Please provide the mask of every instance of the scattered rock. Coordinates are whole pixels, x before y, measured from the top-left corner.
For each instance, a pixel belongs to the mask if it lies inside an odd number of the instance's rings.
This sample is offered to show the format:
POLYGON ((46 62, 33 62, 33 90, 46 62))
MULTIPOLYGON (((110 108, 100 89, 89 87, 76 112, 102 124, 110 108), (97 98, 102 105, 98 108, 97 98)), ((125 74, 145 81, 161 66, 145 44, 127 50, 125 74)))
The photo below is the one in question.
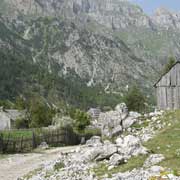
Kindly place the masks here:
POLYGON ((165 159, 165 157, 161 154, 154 154, 150 155, 147 159, 144 164, 144 167, 150 167, 159 163, 165 159))
POLYGON ((115 166, 119 165, 124 163, 124 157, 123 156, 116 153, 114 154, 110 157, 109 164, 115 166))
POLYGON ((92 138, 86 141, 86 145, 94 147, 98 146, 102 146, 101 137, 97 136, 92 136, 94 137, 90 137, 92 138))
POLYGON ((40 149, 45 150, 49 148, 49 146, 46 142, 42 142, 38 147, 38 149, 40 149))

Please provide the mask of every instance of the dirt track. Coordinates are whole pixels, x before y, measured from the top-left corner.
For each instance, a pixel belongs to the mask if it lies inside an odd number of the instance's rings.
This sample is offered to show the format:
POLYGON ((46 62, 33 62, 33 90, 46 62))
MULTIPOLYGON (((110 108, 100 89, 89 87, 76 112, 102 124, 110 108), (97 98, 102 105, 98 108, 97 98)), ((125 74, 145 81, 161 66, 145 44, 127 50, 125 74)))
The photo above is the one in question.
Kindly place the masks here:
POLYGON ((20 177, 21 177, 25 175, 29 172, 34 170, 40 167, 45 163, 47 163, 58 158, 58 155, 62 152, 68 152, 76 148, 78 146, 72 146, 70 147, 64 147, 47 150, 37 153, 20 154, 10 155, 3 159, 0 159, 0 180, 17 180, 19 176, 20 177))

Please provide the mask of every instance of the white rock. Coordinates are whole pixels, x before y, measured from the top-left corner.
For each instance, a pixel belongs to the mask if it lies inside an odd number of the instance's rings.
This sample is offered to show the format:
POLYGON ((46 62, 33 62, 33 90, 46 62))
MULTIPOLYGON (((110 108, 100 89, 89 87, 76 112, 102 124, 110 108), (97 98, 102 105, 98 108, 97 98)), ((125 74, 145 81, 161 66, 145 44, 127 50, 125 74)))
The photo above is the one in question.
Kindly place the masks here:
POLYGON ((97 136, 92 136, 94 137, 90 137, 92 138, 86 141, 86 145, 94 147, 92 146, 101 146, 102 145, 101 138, 102 137, 97 136))
POLYGON ((122 143, 120 139, 118 139, 116 143, 119 143, 117 144, 118 148, 118 153, 122 154, 123 155, 128 157, 129 159, 132 156, 136 156, 140 154, 147 154, 147 149, 141 145, 140 139, 134 136, 130 135, 129 135, 125 137, 124 138, 122 143))
POLYGON ((114 154, 110 157, 109 164, 115 166, 119 165, 123 163, 124 163, 124 157, 123 156, 116 153, 114 154))
POLYGON ((133 125, 133 124, 138 120, 133 117, 129 116, 127 118, 122 121, 122 125, 124 129, 126 129, 133 125))
POLYGON ((96 159, 98 161, 99 161, 110 158, 110 156, 111 156, 115 153, 117 152, 117 146, 114 144, 106 144, 100 149, 102 150, 100 154, 96 159))
POLYGON ((161 154, 153 154, 149 156, 146 160, 144 164, 144 167, 150 167, 159 163, 165 159, 165 157, 161 154))

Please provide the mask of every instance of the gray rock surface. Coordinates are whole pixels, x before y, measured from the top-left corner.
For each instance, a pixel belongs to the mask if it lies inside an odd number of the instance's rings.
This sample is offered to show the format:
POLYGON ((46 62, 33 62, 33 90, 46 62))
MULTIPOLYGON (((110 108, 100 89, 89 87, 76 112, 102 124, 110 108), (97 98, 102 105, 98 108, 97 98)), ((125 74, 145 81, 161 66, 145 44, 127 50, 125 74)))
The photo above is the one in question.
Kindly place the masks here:
POLYGON ((142 145, 139 138, 137 137, 131 136, 133 135, 130 135, 126 136, 122 139, 118 138, 116 141, 116 143, 118 147, 118 153, 122 154, 122 155, 128 159, 132 156, 136 156, 140 154, 147 154, 147 149, 144 147, 142 145))
POLYGON ((113 166, 116 166, 124 163, 124 157, 123 156, 116 153, 114 154, 110 157, 109 164, 113 166))
POLYGON ((86 145, 95 147, 98 146, 96 147, 101 146, 102 146, 101 137, 97 136, 92 136, 94 137, 90 137, 92 138, 86 141, 86 145))
POLYGON ((111 111, 100 113, 98 121, 98 124, 100 124, 101 130, 103 136, 111 137, 119 135, 122 133, 123 129, 127 129, 128 128, 135 123, 140 115, 139 113, 130 112, 129 114, 128 109, 125 103, 121 103, 116 106, 114 111, 111 111))
POLYGON ((144 164, 144 167, 150 167, 154 165, 156 165, 165 159, 165 157, 161 154, 153 154, 151 155, 147 158, 147 159, 144 164))

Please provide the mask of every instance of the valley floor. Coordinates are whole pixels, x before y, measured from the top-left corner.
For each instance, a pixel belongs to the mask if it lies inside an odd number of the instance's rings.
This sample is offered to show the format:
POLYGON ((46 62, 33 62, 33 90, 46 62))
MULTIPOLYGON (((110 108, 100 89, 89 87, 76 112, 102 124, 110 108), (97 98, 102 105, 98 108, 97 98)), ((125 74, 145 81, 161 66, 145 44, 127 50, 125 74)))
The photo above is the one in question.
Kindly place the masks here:
POLYGON ((54 148, 47 150, 43 150, 45 151, 31 153, 25 154, 19 154, 3 156, 1 157, 0 155, 0 180, 17 180, 18 178, 23 176, 30 172, 35 170, 41 167, 42 165, 57 159, 58 155, 59 155, 63 152, 68 152, 73 150, 77 148, 77 146, 73 146, 69 147, 66 147, 54 148))

